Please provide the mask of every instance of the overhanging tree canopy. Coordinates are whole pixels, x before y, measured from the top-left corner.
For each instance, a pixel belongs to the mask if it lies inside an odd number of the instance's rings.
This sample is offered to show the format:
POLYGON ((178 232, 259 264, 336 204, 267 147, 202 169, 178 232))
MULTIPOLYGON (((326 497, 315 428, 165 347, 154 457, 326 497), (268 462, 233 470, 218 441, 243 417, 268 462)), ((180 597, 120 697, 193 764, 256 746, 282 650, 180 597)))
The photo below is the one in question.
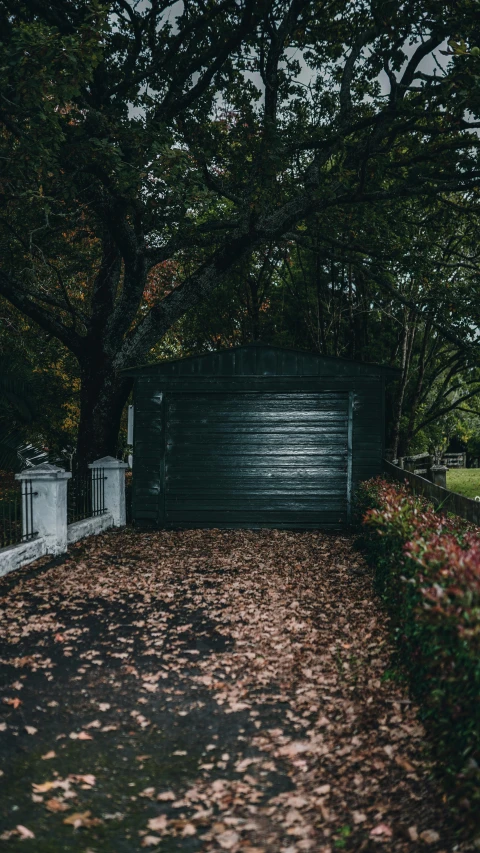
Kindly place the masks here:
POLYGON ((2 196, 0 294, 67 346, 79 360, 82 381, 79 456, 84 460, 115 451, 119 419, 130 386, 116 371, 146 359, 152 347, 182 315, 207 297, 228 274, 262 245, 289 239, 303 221, 319 211, 327 224, 330 212, 402 198, 428 199, 439 194, 476 190, 478 182, 479 66, 473 0, 344 3, 339 0, 248 0, 205 3, 120 0, 102 4, 89 0, 0 0, 1 46, 2 196), (152 290, 152 273, 163 269, 162 286, 152 290), (440 49, 452 55, 425 64, 440 49))

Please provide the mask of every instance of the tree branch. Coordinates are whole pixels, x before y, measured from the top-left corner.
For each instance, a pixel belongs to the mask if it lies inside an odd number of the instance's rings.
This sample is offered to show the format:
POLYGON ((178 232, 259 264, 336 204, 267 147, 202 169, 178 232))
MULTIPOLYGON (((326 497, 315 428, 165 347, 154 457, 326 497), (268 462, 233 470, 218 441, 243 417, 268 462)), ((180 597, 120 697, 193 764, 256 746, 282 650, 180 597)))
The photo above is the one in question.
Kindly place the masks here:
POLYGON ((82 352, 82 344, 85 340, 76 331, 68 328, 51 313, 47 311, 35 302, 31 295, 26 293, 17 281, 12 279, 4 272, 0 270, 0 293, 15 307, 37 323, 43 329, 56 337, 80 359, 82 352))

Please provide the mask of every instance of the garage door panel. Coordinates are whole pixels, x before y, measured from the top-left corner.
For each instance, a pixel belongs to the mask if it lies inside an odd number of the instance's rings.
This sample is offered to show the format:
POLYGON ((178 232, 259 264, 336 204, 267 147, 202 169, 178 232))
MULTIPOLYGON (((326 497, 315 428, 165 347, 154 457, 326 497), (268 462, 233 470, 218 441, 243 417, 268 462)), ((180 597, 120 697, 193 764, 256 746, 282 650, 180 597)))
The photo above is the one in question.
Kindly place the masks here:
MULTIPOLYGON (((225 501, 221 498, 215 500, 206 498, 202 503, 201 512, 206 513, 247 512, 258 518, 265 518, 269 515, 282 514, 292 512, 298 513, 311 512, 341 512, 345 509, 344 502, 339 499, 326 498, 322 501, 315 497, 310 500, 296 499, 292 496, 289 500, 272 495, 271 500, 263 499, 243 501, 237 500, 225 501)), ((196 512, 198 508, 198 501, 184 499, 176 505, 172 503, 169 512, 196 512)))
POLYGON ((336 512, 323 512, 320 521, 318 512, 304 513, 300 516, 298 512, 275 514, 259 518, 258 514, 252 513, 244 513, 237 511, 230 513, 216 513, 214 524, 210 513, 195 512, 191 513, 172 513, 169 522, 169 526, 175 528, 240 528, 259 529, 263 528, 306 529, 316 529, 320 526, 335 529, 347 523, 347 512, 340 513, 336 512))
MULTIPOLYGON (((265 477, 260 483, 257 476, 237 478, 229 477, 220 477, 216 474, 215 485, 217 490, 222 493, 234 489, 243 493, 260 494, 265 491, 296 492, 305 491, 319 493, 318 477, 301 478, 293 476, 289 478, 285 477, 265 477)), ((193 478, 189 480, 185 478, 168 478, 169 494, 188 494, 193 491, 198 494, 206 493, 205 478, 193 478)), ((338 493, 340 484, 347 488, 347 474, 339 471, 339 474, 328 478, 322 476, 321 493, 338 493)))
MULTIPOLYGON (((214 424, 207 426, 203 424, 196 426, 189 424, 188 428, 177 427, 173 433, 173 424, 170 424, 170 433, 169 442, 173 445, 190 440, 194 441, 198 437, 217 441, 232 442, 243 442, 247 436, 251 441, 261 437, 275 438, 279 441, 287 441, 295 439, 300 431, 307 439, 308 435, 315 441, 318 437, 318 423, 313 422, 308 425, 300 423, 286 426, 274 421, 269 425, 263 421, 256 426, 241 424, 237 426, 230 424, 226 426, 214 424)), ((333 421, 327 425, 322 420, 322 429, 328 436, 333 438, 337 436, 345 438, 346 420, 341 422, 333 421)))
MULTIPOLYGON (((341 467, 344 463, 345 449, 331 446, 321 453, 315 449, 303 448, 296 448, 286 452, 282 449, 269 448, 268 446, 259 448, 254 451, 243 452, 241 447, 231 448, 222 454, 222 465, 228 465, 230 461, 234 464, 238 461, 244 460, 246 466, 252 464, 260 468, 268 466, 273 463, 277 466, 283 466, 290 467, 294 465, 295 459, 299 459, 321 468, 323 463, 323 467, 341 467), (262 461, 256 461, 261 453, 262 461)), ((218 453, 213 449, 206 448, 204 452, 173 455, 169 456, 169 465, 170 471, 175 464, 184 467, 203 462, 205 466, 218 459, 218 453)))
POLYGON ((345 523, 347 512, 347 466, 348 398, 347 393, 289 394, 222 394, 174 395, 167 397, 165 465, 165 521, 167 526, 312 527, 345 523))

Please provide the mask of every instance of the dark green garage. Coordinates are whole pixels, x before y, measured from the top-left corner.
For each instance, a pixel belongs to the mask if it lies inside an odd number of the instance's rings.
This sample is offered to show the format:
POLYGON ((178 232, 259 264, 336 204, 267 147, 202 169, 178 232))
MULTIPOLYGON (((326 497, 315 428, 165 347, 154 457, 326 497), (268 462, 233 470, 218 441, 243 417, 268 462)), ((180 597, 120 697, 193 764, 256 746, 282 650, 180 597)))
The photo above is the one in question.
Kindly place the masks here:
POLYGON ((349 521, 352 494, 358 481, 379 474, 384 448, 384 401, 385 377, 394 372, 380 366, 256 344, 219 352, 131 369, 123 373, 134 377, 134 444, 132 516, 136 524, 170 528, 216 527, 275 528, 297 528, 342 527, 349 521))

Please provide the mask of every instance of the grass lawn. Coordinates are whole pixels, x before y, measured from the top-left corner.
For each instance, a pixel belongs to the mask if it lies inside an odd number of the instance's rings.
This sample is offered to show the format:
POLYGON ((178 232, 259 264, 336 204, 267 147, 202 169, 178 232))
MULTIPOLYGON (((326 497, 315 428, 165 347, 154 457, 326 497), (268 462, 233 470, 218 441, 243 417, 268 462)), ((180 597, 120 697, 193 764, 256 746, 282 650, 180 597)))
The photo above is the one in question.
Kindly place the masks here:
POLYGON ((478 494, 480 497, 480 468, 478 469, 452 469, 447 472, 447 488, 455 492, 460 493, 470 498, 475 498, 478 494))

